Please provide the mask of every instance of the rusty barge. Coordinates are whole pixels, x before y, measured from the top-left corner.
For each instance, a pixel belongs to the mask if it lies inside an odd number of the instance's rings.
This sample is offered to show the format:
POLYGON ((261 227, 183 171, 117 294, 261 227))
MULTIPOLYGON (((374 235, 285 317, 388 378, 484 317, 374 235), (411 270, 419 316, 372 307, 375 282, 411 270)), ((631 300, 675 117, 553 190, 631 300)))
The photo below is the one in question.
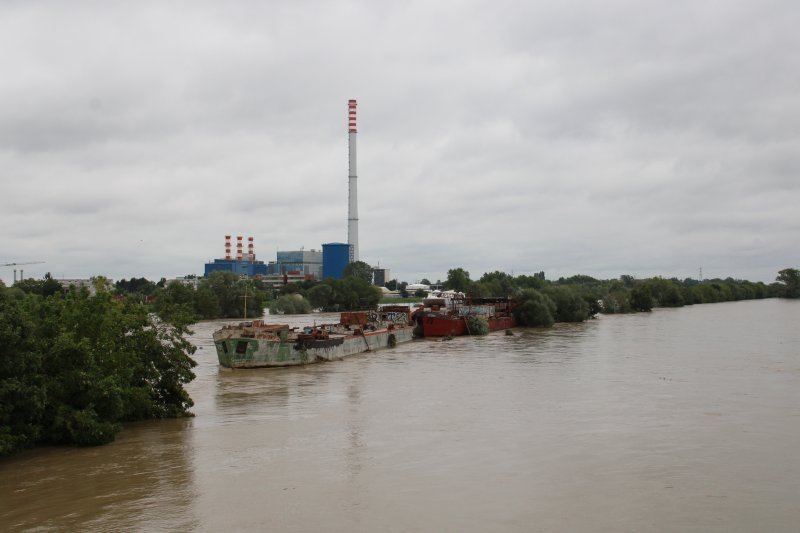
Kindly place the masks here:
POLYGON ((292 328, 284 324, 267 324, 261 319, 225 326, 212 334, 220 365, 227 368, 252 368, 293 366, 341 359, 350 355, 393 347, 399 343, 410 341, 413 337, 413 328, 410 324, 410 308, 384 308, 379 311, 346 312, 341 314, 339 323, 309 326, 302 328, 292 328))
POLYGON ((424 307, 415 311, 412 318, 418 326, 417 330, 425 337, 442 337, 475 334, 470 330, 469 321, 470 317, 480 317, 485 318, 489 332, 513 328, 518 325, 513 313, 515 301, 509 298, 469 298, 460 293, 449 291, 436 294, 431 298, 425 299, 423 303, 424 307))

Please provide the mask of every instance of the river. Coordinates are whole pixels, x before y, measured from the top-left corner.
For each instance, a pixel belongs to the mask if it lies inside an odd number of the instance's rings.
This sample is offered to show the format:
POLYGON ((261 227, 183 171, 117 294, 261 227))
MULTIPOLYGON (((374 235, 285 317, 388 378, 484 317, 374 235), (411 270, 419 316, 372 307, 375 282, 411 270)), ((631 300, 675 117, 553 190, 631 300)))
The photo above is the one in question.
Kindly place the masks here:
MULTIPOLYGON (((187 387, 195 401, 194 418, 128 424, 111 445, 92 448, 40 448, 0 461, 0 531, 188 531, 520 531, 799 531, 800 515, 800 302, 773 299, 656 310, 645 314, 606 316, 580 324, 559 324, 552 328, 445 341, 422 340, 340 361, 293 369, 228 371, 218 367, 210 333, 222 322, 204 322, 194 326, 198 378, 187 387)), ((298 325, 316 317, 290 317, 298 325)))

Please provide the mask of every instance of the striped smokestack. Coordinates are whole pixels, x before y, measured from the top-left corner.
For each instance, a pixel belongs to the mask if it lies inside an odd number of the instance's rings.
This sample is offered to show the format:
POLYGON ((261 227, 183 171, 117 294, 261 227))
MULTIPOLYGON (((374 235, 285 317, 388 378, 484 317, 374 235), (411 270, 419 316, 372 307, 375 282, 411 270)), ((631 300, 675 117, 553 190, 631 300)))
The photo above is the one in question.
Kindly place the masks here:
POLYGON ((349 201, 348 224, 348 242, 352 247, 353 261, 359 261, 358 232, 357 182, 356 144, 357 128, 356 112, 357 104, 356 100, 352 99, 348 101, 348 123, 349 145, 349 201))

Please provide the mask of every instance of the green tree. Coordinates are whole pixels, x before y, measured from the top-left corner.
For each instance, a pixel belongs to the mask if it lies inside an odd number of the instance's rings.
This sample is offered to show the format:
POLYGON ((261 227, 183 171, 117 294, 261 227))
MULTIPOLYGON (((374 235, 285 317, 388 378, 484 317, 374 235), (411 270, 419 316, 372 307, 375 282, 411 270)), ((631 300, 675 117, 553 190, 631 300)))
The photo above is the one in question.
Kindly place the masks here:
POLYGON ((175 324, 188 324, 193 322, 197 319, 194 309, 194 296, 195 290, 191 287, 183 284, 178 281, 172 281, 166 287, 158 290, 154 310, 162 320, 175 324))
POLYGON ((196 315, 203 319, 213 319, 221 316, 221 308, 215 292, 209 287, 205 285, 201 285, 196 291, 194 295, 194 311, 196 315))
POLYGON ((182 385, 194 378, 192 370, 194 348, 183 336, 188 332, 183 325, 173 326, 157 321, 142 305, 114 301, 107 292, 90 297, 86 290, 48 296, 17 294, 4 289, 0 294, 0 346, 4 347, 0 361, 0 456, 39 443, 93 445, 112 441, 124 421, 151 418, 187 416, 192 402, 182 385))
POLYGON ((408 283, 404 281, 402 282, 401 282, 397 285, 397 289, 399 293, 402 298, 408 298, 409 294, 407 290, 408 283))
POLYGON ((543 292, 555 303, 556 308, 554 319, 559 322, 580 322, 589 319, 589 307, 587 303, 576 290, 568 286, 559 285, 546 288, 543 292))
POLYGON ((777 282, 782 283, 785 287, 783 294, 784 297, 791 298, 796 298, 800 297, 800 270, 792 268, 786 268, 778 272, 776 279, 777 282))
POLYGON ((453 291, 468 293, 471 287, 472 281, 468 272, 462 268, 449 269, 448 272, 447 279, 444 284, 444 289, 447 290, 455 290, 453 291))
POLYGON ((631 293, 620 284, 620 286, 612 289, 602 298, 602 311, 607 314, 622 313, 628 313, 632 312, 629 298, 631 293))
POLYGON ((517 286, 513 277, 505 273, 498 271, 490 273, 486 273, 482 276, 477 284, 480 287, 474 292, 479 292, 481 296, 490 296, 494 297, 511 296, 519 292, 517 286))
POLYGON ((49 296, 58 293, 64 292, 64 291, 60 283, 51 277, 50 273, 46 273, 43 280, 37 280, 30 278, 19 281, 13 286, 28 293, 37 294, 43 296, 49 296))
POLYGON ((343 278, 355 278, 371 284, 373 277, 372 267, 368 264, 362 261, 355 261, 346 265, 343 271, 343 278))
POLYGON ((301 294, 294 294, 290 295, 284 295, 280 297, 270 305, 270 312, 274 314, 305 314, 311 312, 311 305, 301 294))
POLYGON ((255 281, 241 278, 235 273, 218 271, 210 273, 208 277, 200 282, 198 292, 204 289, 208 289, 215 295, 219 308, 219 318, 245 318, 245 304, 246 306, 246 317, 250 319, 261 317, 264 312, 266 297, 265 291, 258 289, 255 281))
POLYGON ((647 312, 652 310, 654 303, 649 287, 645 285, 639 285, 631 290, 630 295, 630 302, 631 308, 635 311, 647 312))
POLYGON ((332 303, 334 291, 330 283, 325 282, 332 278, 328 278, 328 279, 313 287, 307 292, 306 297, 313 308, 320 309, 325 309, 330 307, 332 303))
POLYGON ((133 277, 129 280, 121 279, 114 284, 118 293, 123 294, 133 294, 150 295, 154 293, 157 287, 155 283, 144 278, 137 278, 133 277))
POLYGON ((545 295, 534 289, 524 289, 518 299, 518 304, 514 312, 515 317, 519 325, 527 327, 535 327, 539 326, 548 327, 553 325, 556 307, 553 301, 545 295))
POLYGON ((338 300, 337 302, 342 310, 357 310, 374 309, 380 301, 382 294, 380 290, 369 283, 357 278, 347 278, 340 281, 340 285, 337 289, 338 300))

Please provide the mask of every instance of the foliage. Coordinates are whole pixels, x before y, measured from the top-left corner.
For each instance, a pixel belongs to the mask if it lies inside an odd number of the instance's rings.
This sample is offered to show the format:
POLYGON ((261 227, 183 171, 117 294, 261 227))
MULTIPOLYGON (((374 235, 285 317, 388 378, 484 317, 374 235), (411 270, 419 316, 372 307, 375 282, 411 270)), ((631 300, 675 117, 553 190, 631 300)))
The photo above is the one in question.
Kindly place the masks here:
POLYGON ((111 442, 124 421, 154 418, 187 416, 193 403, 183 386, 195 377, 191 369, 196 365, 191 356, 195 349, 184 337, 187 331, 183 325, 172 326, 156 321, 142 305, 114 301, 107 292, 90 297, 87 291, 71 291, 48 296, 14 293, 12 289, 0 289, 0 423, 0 456, 41 443, 92 445, 111 442))
POLYGON ((513 277, 503 272, 496 271, 491 273, 485 273, 480 279, 478 285, 479 289, 474 292, 480 292, 482 296, 506 297, 515 295, 519 290, 515 285, 513 277))
POLYGON ((381 290, 362 279, 350 277, 339 280, 328 278, 314 285, 305 292, 305 297, 313 308, 325 311, 339 311, 372 309, 376 307, 382 296, 381 290))
POLYGON ((279 298, 270 304, 270 313, 276 314, 308 314, 311 310, 311 305, 301 294, 294 294, 290 295, 284 295, 279 298))
POLYGON ((362 261, 355 261, 346 265, 343 271, 343 278, 354 278, 359 279, 367 283, 372 283, 373 276, 372 267, 368 264, 362 261))
POLYGON ((729 278, 700 281, 689 278, 682 280, 657 277, 639 280, 630 275, 622 275, 619 279, 603 280, 583 275, 559 278, 556 282, 547 281, 543 272, 515 277, 499 271, 485 273, 478 281, 470 281, 468 272, 461 268, 448 270, 448 281, 445 288, 458 288, 469 295, 488 297, 509 296, 520 302, 516 313, 526 316, 525 320, 540 323, 548 323, 546 310, 550 310, 553 321, 581 321, 601 313, 625 313, 650 310, 656 307, 676 307, 695 304, 781 296, 790 293, 794 280, 800 281, 800 272, 790 269, 779 273, 778 283, 770 285, 729 278), (526 305, 522 293, 528 290, 535 290, 547 296, 553 308, 540 302, 526 305))
POLYGON ((535 327, 539 326, 550 327, 554 322, 554 317, 556 310, 555 303, 547 296, 534 289, 524 289, 518 298, 518 304, 514 313, 517 321, 519 325, 527 327, 535 327))
POLYGON ((626 290, 620 285, 618 288, 616 287, 608 291, 602 298, 602 312, 607 314, 622 313, 628 313, 632 312, 629 298, 630 292, 626 290))
POLYGON ((194 298, 195 292, 193 288, 176 281, 172 281, 165 288, 161 289, 157 292, 157 299, 154 305, 154 310, 162 320, 172 323, 188 324, 194 322, 196 318, 194 307, 194 298))
POLYGON ((646 312, 651 311, 654 305, 653 298, 649 286, 645 285, 639 285, 631 290, 629 299, 631 308, 635 311, 646 312))
POLYGON ((18 281, 13 286, 27 293, 40 295, 41 296, 49 296, 54 294, 63 292, 63 289, 60 283, 52 278, 48 272, 43 280, 36 280, 31 278, 18 281))
POLYGON ((322 283, 313 287, 307 291, 306 296, 312 307, 316 309, 321 309, 326 307, 333 300, 334 289, 331 283, 322 283))
POLYGON ((559 322, 580 322, 589 319, 589 307, 586 301, 582 298, 577 290, 573 287, 561 285, 554 285, 543 289, 544 294, 549 297, 555 305, 556 309, 554 315, 554 319, 559 322))
POLYGON ((781 296, 788 298, 800 298, 800 270, 791 268, 785 268, 779 272, 776 281, 784 285, 781 296))
POLYGON ((157 288, 155 293, 156 299, 153 309, 161 318, 169 322, 190 323, 198 319, 231 318, 257 318, 263 316, 266 298, 266 291, 257 288, 257 283, 252 280, 242 279, 234 273, 218 271, 212 273, 206 278, 200 281, 198 289, 174 280, 162 288, 157 288))
POLYGON ((129 294, 152 295, 156 290, 156 285, 154 282, 150 281, 143 277, 139 278, 133 277, 129 280, 122 279, 113 284, 118 294, 129 294))
POLYGON ((231 272, 217 271, 209 274, 207 278, 201 281, 197 292, 207 288, 215 295, 219 308, 219 318, 257 318, 263 315, 266 297, 265 292, 256 288, 254 283, 250 280, 243 280, 236 274, 231 272))
POLYGON ((406 282, 401 282, 397 287, 397 289, 401 297, 405 299, 409 297, 409 294, 407 290, 408 283, 406 282))
POLYGON ((469 293, 473 282, 470 278, 469 272, 465 271, 462 267, 448 270, 448 275, 443 287, 446 290, 453 290, 459 292, 469 293))
POLYGON ((467 317, 467 324, 470 335, 479 336, 487 335, 489 332, 489 324, 487 318, 483 316, 477 315, 472 315, 467 317))

